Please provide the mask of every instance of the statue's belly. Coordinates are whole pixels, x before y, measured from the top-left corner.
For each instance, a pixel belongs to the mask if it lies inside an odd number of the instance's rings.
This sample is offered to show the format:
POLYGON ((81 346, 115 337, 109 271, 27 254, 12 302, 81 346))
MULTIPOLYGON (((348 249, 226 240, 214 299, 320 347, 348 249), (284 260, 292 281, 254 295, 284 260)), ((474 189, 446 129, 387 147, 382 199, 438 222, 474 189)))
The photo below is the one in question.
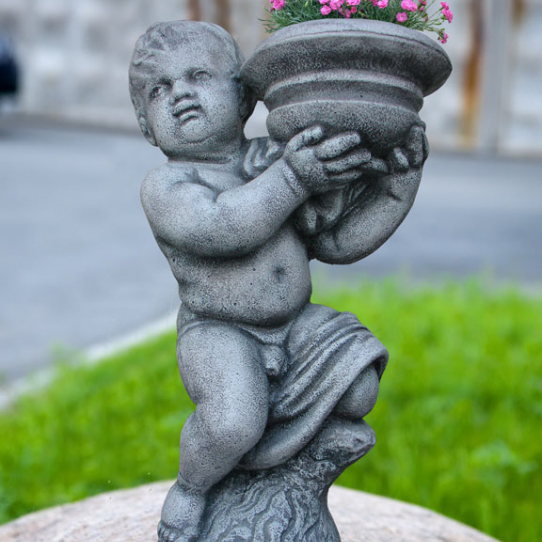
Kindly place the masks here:
POLYGON ((180 297, 190 311, 203 316, 261 325, 277 325, 290 319, 298 313, 310 299, 311 291, 311 279, 306 248, 293 228, 289 226, 282 230, 257 251, 244 257, 228 259, 204 259, 185 255, 180 257, 174 270, 179 282, 180 297))

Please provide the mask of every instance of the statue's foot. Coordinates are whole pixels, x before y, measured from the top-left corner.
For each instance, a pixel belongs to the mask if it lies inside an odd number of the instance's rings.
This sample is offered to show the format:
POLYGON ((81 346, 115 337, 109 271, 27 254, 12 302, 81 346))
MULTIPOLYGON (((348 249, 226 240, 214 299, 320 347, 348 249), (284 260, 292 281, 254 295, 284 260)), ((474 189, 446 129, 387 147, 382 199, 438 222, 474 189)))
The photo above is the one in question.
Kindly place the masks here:
POLYGON ((177 482, 170 488, 162 509, 161 520, 158 526, 158 534, 159 542, 196 542, 199 536, 201 525, 201 520, 205 509, 206 501, 205 493, 185 488, 177 482))
POLYGON ((167 525, 160 521, 158 525, 158 538, 159 542, 175 542, 194 541, 198 538, 186 538, 183 533, 179 530, 173 527, 167 525))

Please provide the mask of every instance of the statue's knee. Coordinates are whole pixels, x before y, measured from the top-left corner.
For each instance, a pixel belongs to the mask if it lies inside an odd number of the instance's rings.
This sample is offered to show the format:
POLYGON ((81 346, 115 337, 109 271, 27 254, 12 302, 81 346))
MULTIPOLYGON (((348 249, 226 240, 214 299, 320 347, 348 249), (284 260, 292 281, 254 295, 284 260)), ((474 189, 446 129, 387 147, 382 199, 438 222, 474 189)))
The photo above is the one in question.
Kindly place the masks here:
POLYGON ((337 415, 356 420, 364 418, 373 408, 376 404, 379 388, 379 379, 377 371, 373 364, 360 374, 340 400, 334 411, 337 415))
POLYGON ((247 410, 224 411, 214 418, 213 423, 208 426, 208 434, 211 441, 215 446, 224 451, 225 450, 232 457, 243 455, 253 448, 262 437, 266 427, 267 419, 267 410, 259 407, 247 410))

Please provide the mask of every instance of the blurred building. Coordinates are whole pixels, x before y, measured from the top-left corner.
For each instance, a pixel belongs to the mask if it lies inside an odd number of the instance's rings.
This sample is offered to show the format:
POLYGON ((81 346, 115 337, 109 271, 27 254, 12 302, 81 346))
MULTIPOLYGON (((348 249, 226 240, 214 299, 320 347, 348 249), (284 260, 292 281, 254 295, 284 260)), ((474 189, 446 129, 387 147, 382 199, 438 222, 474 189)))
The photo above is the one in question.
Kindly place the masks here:
POLYGON ((264 37, 259 20, 264 14, 264 7, 254 0, 233 0, 229 2, 210 0, 199 1, 187 0, 0 0, 0 25, 18 46, 19 58, 23 68, 23 90, 21 104, 24 113, 58 116, 71 119, 127 126, 136 126, 128 94, 127 68, 136 39, 155 21, 191 18, 201 18, 226 25, 239 40, 245 50, 249 50, 264 37))
MULTIPOLYGON (((95 123, 136 128, 136 124, 127 92, 127 68, 135 40, 154 21, 188 18, 208 20, 225 26, 238 40, 245 53, 249 53, 265 36, 260 19, 264 17, 267 0, 0 0, 0 25, 16 43, 23 73, 22 109, 25 113, 95 123)), ((448 0, 455 13, 455 20, 447 29, 451 39, 445 47, 452 58, 455 70, 446 88, 427 99, 423 114, 433 146, 454 149, 477 149, 493 152, 542 153, 542 4, 542 0, 448 0)))

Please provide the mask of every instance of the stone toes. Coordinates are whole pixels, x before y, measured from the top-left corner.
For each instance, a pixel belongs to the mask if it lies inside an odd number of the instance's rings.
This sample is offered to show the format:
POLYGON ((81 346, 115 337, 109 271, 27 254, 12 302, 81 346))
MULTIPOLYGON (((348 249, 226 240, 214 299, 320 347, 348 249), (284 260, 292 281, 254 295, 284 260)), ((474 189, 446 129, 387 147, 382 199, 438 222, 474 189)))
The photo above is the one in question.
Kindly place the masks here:
POLYGON ((175 529, 167 526, 160 522, 158 529, 158 536, 159 542, 177 542, 178 540, 182 540, 181 533, 175 529))

